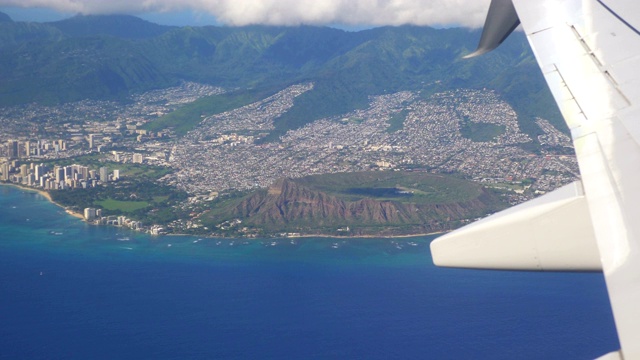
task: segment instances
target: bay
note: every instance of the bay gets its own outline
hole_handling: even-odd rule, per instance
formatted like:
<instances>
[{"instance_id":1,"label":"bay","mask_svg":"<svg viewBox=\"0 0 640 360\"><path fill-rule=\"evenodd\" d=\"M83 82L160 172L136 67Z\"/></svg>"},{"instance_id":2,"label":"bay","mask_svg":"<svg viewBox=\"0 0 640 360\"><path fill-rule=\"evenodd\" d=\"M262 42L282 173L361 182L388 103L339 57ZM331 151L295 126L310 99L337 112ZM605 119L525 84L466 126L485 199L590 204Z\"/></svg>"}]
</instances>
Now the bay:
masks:
<instances>
[{"instance_id":1,"label":"bay","mask_svg":"<svg viewBox=\"0 0 640 360\"><path fill-rule=\"evenodd\" d=\"M91 226L71 216L36 193L0 185L0 359L356 359L486 359L593 358L619 348L602 273L542 273L441 269L432 265L428 244L434 237L399 239L338 239L324 238L241 240L170 236L154 237L117 228Z\"/></svg>"}]
</instances>

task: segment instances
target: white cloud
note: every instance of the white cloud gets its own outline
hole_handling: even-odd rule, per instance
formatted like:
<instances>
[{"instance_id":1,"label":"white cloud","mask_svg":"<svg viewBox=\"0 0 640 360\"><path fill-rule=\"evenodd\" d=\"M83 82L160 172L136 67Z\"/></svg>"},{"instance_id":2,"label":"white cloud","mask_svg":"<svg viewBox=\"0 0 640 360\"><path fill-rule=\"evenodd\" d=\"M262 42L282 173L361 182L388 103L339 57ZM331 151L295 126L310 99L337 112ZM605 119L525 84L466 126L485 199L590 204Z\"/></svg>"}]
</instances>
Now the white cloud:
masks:
<instances>
[{"instance_id":1,"label":"white cloud","mask_svg":"<svg viewBox=\"0 0 640 360\"><path fill-rule=\"evenodd\" d=\"M427 25L456 25L472 27L482 27L490 0L107 0L0 0L0 6L48 8L68 13L97 14L111 14L115 13L140 14L151 12L167 12L187 10L212 14L222 23L230 25L265 24L272 25L324 24L367 25L400 25L404 24Z\"/></svg>"}]
</instances>

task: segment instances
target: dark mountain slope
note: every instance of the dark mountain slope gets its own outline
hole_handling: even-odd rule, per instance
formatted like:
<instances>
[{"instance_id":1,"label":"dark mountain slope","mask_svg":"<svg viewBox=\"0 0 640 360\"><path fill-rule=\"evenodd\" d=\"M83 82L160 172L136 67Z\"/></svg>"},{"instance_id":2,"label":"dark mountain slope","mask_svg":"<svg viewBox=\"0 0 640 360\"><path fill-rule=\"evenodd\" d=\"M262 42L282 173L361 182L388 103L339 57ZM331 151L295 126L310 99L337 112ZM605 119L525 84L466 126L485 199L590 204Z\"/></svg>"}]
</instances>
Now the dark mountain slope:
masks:
<instances>
[{"instance_id":1,"label":"dark mountain slope","mask_svg":"<svg viewBox=\"0 0 640 360\"><path fill-rule=\"evenodd\" d=\"M5 62L16 61L27 61L30 59L17 59L19 55L14 53L16 47L29 46L36 49L49 43L59 41L64 38L62 32L55 28L44 24L28 22L0 22L0 47L3 51L0 55L0 59Z\"/></svg>"},{"instance_id":2,"label":"dark mountain slope","mask_svg":"<svg viewBox=\"0 0 640 360\"><path fill-rule=\"evenodd\" d=\"M1 12L0 13L0 23L5 22L13 22L13 21L9 15L5 13Z\"/></svg>"},{"instance_id":3,"label":"dark mountain slope","mask_svg":"<svg viewBox=\"0 0 640 360\"><path fill-rule=\"evenodd\" d=\"M156 37L170 30L174 27L160 25L149 22L133 16L125 15L77 15L71 18L59 21L48 23L52 26L60 30L66 35L73 37L110 36L127 39L143 39Z\"/></svg>"},{"instance_id":4,"label":"dark mountain slope","mask_svg":"<svg viewBox=\"0 0 640 360\"><path fill-rule=\"evenodd\" d=\"M3 80L0 84L0 96L2 103L38 102L48 104L86 99L114 99L123 98L132 91L139 91L168 86L177 82L169 79L133 44L121 40L96 37L92 38L64 38L57 41L39 42L12 47L15 58L7 62L1 62ZM5 68L9 68L10 74L5 73Z\"/></svg>"}]
</instances>

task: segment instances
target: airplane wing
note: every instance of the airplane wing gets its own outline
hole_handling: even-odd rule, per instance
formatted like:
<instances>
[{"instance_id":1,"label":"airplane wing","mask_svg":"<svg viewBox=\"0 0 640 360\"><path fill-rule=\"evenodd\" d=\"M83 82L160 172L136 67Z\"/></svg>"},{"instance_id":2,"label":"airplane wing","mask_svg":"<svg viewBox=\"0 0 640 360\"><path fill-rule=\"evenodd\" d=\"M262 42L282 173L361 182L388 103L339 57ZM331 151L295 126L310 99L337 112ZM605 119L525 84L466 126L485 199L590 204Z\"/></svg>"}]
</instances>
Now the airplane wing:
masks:
<instances>
[{"instance_id":1,"label":"airplane wing","mask_svg":"<svg viewBox=\"0 0 640 360\"><path fill-rule=\"evenodd\" d=\"M621 351L606 355L607 359L640 359L640 2L634 0L492 0L480 46L473 56L487 52L498 46L520 22L553 95L571 132L581 173L582 180L527 203L522 204L445 235L432 242L431 247L434 263L439 266L500 269L544 270L603 270L621 346Z\"/></svg>"}]
</instances>

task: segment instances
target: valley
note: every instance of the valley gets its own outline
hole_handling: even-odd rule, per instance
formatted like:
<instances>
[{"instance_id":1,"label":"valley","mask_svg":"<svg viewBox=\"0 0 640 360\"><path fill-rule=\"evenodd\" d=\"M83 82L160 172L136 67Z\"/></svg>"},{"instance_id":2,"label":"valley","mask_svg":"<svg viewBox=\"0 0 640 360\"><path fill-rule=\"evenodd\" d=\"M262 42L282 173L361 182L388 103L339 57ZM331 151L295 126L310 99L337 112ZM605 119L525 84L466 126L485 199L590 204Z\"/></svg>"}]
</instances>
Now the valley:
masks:
<instances>
[{"instance_id":1,"label":"valley","mask_svg":"<svg viewBox=\"0 0 640 360\"><path fill-rule=\"evenodd\" d=\"M90 221L107 224L124 215L142 231L222 236L272 236L286 234L333 234L349 226L349 235L401 235L452 229L465 221L529 199L579 178L579 171L565 127L558 120L557 108L543 106L550 97L523 39L517 37L499 51L480 60L463 61L458 57L468 50L469 30L392 27L350 33L335 29L308 27L177 28L156 26L131 17L106 16L76 17L58 23L32 24L5 22L0 25L8 30L0 42L7 65L0 70L9 80L0 91L11 91L0 111L0 149L5 155L4 181L38 187L51 192L55 200L79 214L86 208L104 209L104 217ZM479 194L452 200L437 194L447 194L445 186L426 191L401 181L383 186L357 182L363 174L381 177L445 176L448 182L466 181L482 190L484 201L469 205ZM62 53L44 52L41 56L60 66L102 76L81 78L65 73L23 72L39 63L28 53L44 47L67 47ZM96 177L65 179L31 171L52 171L78 162L77 168L91 166L118 173L117 182ZM53 93L46 83L18 98L11 84L20 77L45 76L55 84L74 87L78 92L59 88ZM462 203L469 211L457 211L455 216L415 217L415 200L425 206L454 206ZM310 210L286 208L285 204L306 204L308 194L325 199L344 211L327 215L311 202ZM105 73L124 60L149 63L143 73L130 66ZM123 37L112 24L138 27L140 37ZM103 47L124 50L120 55L100 58ZM269 197L277 189L290 195L284 199ZM380 209L388 213L412 214L403 217L381 216ZM311 51L308 46L315 41L319 46Z\"/></svg>"}]
</instances>

